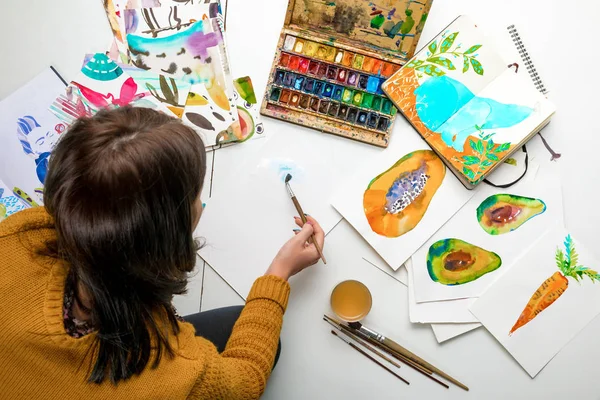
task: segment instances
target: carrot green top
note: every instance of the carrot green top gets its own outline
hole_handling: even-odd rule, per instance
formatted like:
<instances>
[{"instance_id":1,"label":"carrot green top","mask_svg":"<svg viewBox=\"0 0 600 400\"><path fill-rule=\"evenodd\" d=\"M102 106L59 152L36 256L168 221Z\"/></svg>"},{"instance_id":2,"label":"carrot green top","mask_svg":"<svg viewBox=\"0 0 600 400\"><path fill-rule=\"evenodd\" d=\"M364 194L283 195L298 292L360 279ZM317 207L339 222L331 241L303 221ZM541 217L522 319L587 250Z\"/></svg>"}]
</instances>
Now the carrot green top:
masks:
<instances>
[{"instance_id":1,"label":"carrot green top","mask_svg":"<svg viewBox=\"0 0 600 400\"><path fill-rule=\"evenodd\" d=\"M593 281L600 281L600 274L596 271L582 265L578 265L578 256L572 239L570 235L567 235L564 242L566 253L559 248L557 248L555 260L556 258L557 266L565 277L571 277L578 281L586 276Z\"/></svg>"}]
</instances>

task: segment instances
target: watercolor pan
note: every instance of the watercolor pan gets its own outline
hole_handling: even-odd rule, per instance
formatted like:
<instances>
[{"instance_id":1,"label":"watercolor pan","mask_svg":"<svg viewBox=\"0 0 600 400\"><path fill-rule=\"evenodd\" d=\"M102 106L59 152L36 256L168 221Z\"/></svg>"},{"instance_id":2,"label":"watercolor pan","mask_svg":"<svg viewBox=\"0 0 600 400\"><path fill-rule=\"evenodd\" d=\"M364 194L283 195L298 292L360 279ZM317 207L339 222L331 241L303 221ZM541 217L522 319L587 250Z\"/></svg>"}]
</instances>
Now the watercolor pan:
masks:
<instances>
[{"instance_id":1,"label":"watercolor pan","mask_svg":"<svg viewBox=\"0 0 600 400\"><path fill-rule=\"evenodd\" d=\"M330 98L332 96L334 88L334 85L333 85L329 83L325 83L322 94L324 96L322 97L326 97Z\"/></svg>"},{"instance_id":2,"label":"watercolor pan","mask_svg":"<svg viewBox=\"0 0 600 400\"><path fill-rule=\"evenodd\" d=\"M309 64L308 73L313 75L317 75L319 70L320 63L317 61L311 60Z\"/></svg>"},{"instance_id":3,"label":"watercolor pan","mask_svg":"<svg viewBox=\"0 0 600 400\"><path fill-rule=\"evenodd\" d=\"M329 107L330 101L326 100L321 100L320 102L319 109L319 113L326 114L327 114L328 109Z\"/></svg>"},{"instance_id":4,"label":"watercolor pan","mask_svg":"<svg viewBox=\"0 0 600 400\"><path fill-rule=\"evenodd\" d=\"M310 100L310 104L309 106L311 111L316 112L318 112L319 104L319 98L317 97L312 97Z\"/></svg>"},{"instance_id":5,"label":"watercolor pan","mask_svg":"<svg viewBox=\"0 0 600 400\"><path fill-rule=\"evenodd\" d=\"M291 96L291 92L289 90L283 89L280 97L279 102L286 104L289 102Z\"/></svg>"},{"instance_id":6,"label":"watercolor pan","mask_svg":"<svg viewBox=\"0 0 600 400\"><path fill-rule=\"evenodd\" d=\"M336 86L333 91L333 93L332 98L337 101L341 101L343 96L344 88L340 86Z\"/></svg>"},{"instance_id":7,"label":"watercolor pan","mask_svg":"<svg viewBox=\"0 0 600 400\"><path fill-rule=\"evenodd\" d=\"M304 82L306 78L304 77L305 76L297 75L293 86L295 90L302 90Z\"/></svg>"},{"instance_id":8,"label":"watercolor pan","mask_svg":"<svg viewBox=\"0 0 600 400\"><path fill-rule=\"evenodd\" d=\"M305 94L300 95L299 106L300 107L305 109L309 107L310 96L309 96Z\"/></svg>"},{"instance_id":9,"label":"watercolor pan","mask_svg":"<svg viewBox=\"0 0 600 400\"><path fill-rule=\"evenodd\" d=\"M376 113L369 113L367 120L367 126L372 129L377 129L379 117L378 116Z\"/></svg>"},{"instance_id":10,"label":"watercolor pan","mask_svg":"<svg viewBox=\"0 0 600 400\"><path fill-rule=\"evenodd\" d=\"M360 125L365 125L367 121L368 117L368 113L366 111L362 111L362 110L358 112L356 123Z\"/></svg>"},{"instance_id":11,"label":"watercolor pan","mask_svg":"<svg viewBox=\"0 0 600 400\"><path fill-rule=\"evenodd\" d=\"M286 72L285 77L284 75L283 85L288 87L292 87L293 86L296 79L296 75L290 72Z\"/></svg>"},{"instance_id":12,"label":"watercolor pan","mask_svg":"<svg viewBox=\"0 0 600 400\"><path fill-rule=\"evenodd\" d=\"M376 96L373 98L372 109L376 111L380 111L381 110L382 98L378 96Z\"/></svg>"},{"instance_id":13,"label":"watercolor pan","mask_svg":"<svg viewBox=\"0 0 600 400\"><path fill-rule=\"evenodd\" d=\"M281 89L277 87L273 87L271 92L270 99L272 101L278 102L281 94Z\"/></svg>"},{"instance_id":14,"label":"watercolor pan","mask_svg":"<svg viewBox=\"0 0 600 400\"><path fill-rule=\"evenodd\" d=\"M353 90L349 89L350 88L345 88L342 97L342 101L349 104L352 103L353 94Z\"/></svg>"},{"instance_id":15,"label":"watercolor pan","mask_svg":"<svg viewBox=\"0 0 600 400\"><path fill-rule=\"evenodd\" d=\"M335 117L337 117L339 110L340 106L339 103L334 103L333 101L330 105L328 112L329 115Z\"/></svg>"},{"instance_id":16,"label":"watercolor pan","mask_svg":"<svg viewBox=\"0 0 600 400\"><path fill-rule=\"evenodd\" d=\"M346 121L351 123L355 123L358 113L358 109L352 107L348 109L348 111Z\"/></svg>"},{"instance_id":17,"label":"watercolor pan","mask_svg":"<svg viewBox=\"0 0 600 400\"><path fill-rule=\"evenodd\" d=\"M304 81L304 86L303 90L308 93L312 93L314 92L315 80L311 78L306 78L305 83Z\"/></svg>"},{"instance_id":18,"label":"watercolor pan","mask_svg":"<svg viewBox=\"0 0 600 400\"><path fill-rule=\"evenodd\" d=\"M374 2L353 0L319 1L288 0L288 5L272 68L263 98L261 113L268 116L383 147L387 147L397 110L382 92L382 84L413 56L433 0L414 2L407 0L386 0L385 5Z\"/></svg>"},{"instance_id":19,"label":"watercolor pan","mask_svg":"<svg viewBox=\"0 0 600 400\"><path fill-rule=\"evenodd\" d=\"M290 55L286 53L282 53L280 60L279 65L283 67L287 67L289 63L290 59Z\"/></svg>"},{"instance_id":20,"label":"watercolor pan","mask_svg":"<svg viewBox=\"0 0 600 400\"><path fill-rule=\"evenodd\" d=\"M368 89L367 88L369 77L370 76L364 75L360 75L358 81L358 88L364 90Z\"/></svg>"},{"instance_id":21,"label":"watercolor pan","mask_svg":"<svg viewBox=\"0 0 600 400\"><path fill-rule=\"evenodd\" d=\"M288 66L289 69L292 70L298 70L299 65L300 61L300 57L296 56L291 56L290 59Z\"/></svg>"},{"instance_id":22,"label":"watercolor pan","mask_svg":"<svg viewBox=\"0 0 600 400\"><path fill-rule=\"evenodd\" d=\"M275 84L279 85L283 85L286 72L282 70L277 70L276 73L274 81Z\"/></svg>"},{"instance_id":23,"label":"watercolor pan","mask_svg":"<svg viewBox=\"0 0 600 400\"><path fill-rule=\"evenodd\" d=\"M318 96L321 96L325 83L324 82L319 80L315 80L313 93Z\"/></svg>"},{"instance_id":24,"label":"watercolor pan","mask_svg":"<svg viewBox=\"0 0 600 400\"><path fill-rule=\"evenodd\" d=\"M300 58L298 70L301 73L305 74L308 72L309 64L310 61L308 59L304 58Z\"/></svg>"},{"instance_id":25,"label":"watercolor pan","mask_svg":"<svg viewBox=\"0 0 600 400\"><path fill-rule=\"evenodd\" d=\"M318 48L318 44L312 41L307 41L304 48L304 54L308 57L314 57L316 54Z\"/></svg>"},{"instance_id":26,"label":"watercolor pan","mask_svg":"<svg viewBox=\"0 0 600 400\"><path fill-rule=\"evenodd\" d=\"M352 65L355 54L351 52L346 51L342 60L342 65L347 67L351 67Z\"/></svg>"},{"instance_id":27,"label":"watercolor pan","mask_svg":"<svg viewBox=\"0 0 600 400\"><path fill-rule=\"evenodd\" d=\"M330 65L327 70L326 77L327 79L332 80L336 80L337 78L337 74L338 70L337 67Z\"/></svg>"},{"instance_id":28,"label":"watercolor pan","mask_svg":"<svg viewBox=\"0 0 600 400\"><path fill-rule=\"evenodd\" d=\"M319 66L317 76L321 78L325 77L327 73L327 64L322 63L324 64L319 64Z\"/></svg>"},{"instance_id":29,"label":"watercolor pan","mask_svg":"<svg viewBox=\"0 0 600 400\"><path fill-rule=\"evenodd\" d=\"M299 53L303 53L305 41L297 38L294 47L294 52Z\"/></svg>"},{"instance_id":30,"label":"watercolor pan","mask_svg":"<svg viewBox=\"0 0 600 400\"><path fill-rule=\"evenodd\" d=\"M339 109L338 116L339 119L346 120L347 113L348 111L348 106L344 104L341 104Z\"/></svg>"},{"instance_id":31,"label":"watercolor pan","mask_svg":"<svg viewBox=\"0 0 600 400\"><path fill-rule=\"evenodd\" d=\"M300 98L300 93L294 92L292 92L291 95L290 102L289 100L289 105L294 106L298 106L298 105Z\"/></svg>"}]
</instances>

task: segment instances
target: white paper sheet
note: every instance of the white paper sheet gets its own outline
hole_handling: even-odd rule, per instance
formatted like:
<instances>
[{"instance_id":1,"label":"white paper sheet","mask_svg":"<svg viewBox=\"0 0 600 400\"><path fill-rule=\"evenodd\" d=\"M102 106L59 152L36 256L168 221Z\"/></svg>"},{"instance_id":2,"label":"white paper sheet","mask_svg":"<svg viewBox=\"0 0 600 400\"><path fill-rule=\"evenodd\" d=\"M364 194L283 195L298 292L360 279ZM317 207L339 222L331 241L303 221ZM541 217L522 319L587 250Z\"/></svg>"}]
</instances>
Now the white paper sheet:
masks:
<instances>
[{"instance_id":1,"label":"white paper sheet","mask_svg":"<svg viewBox=\"0 0 600 400\"><path fill-rule=\"evenodd\" d=\"M581 276L578 283L573 277L561 278L556 257L558 249L567 257L564 242L568 231L558 226L539 239L528 253L518 260L515 266L502 275L494 285L480 297L470 309L480 321L522 366L531 377L535 377L546 364L593 319L600 313L600 282L594 282L586 275ZM548 303L551 297L545 297L552 292L556 300L536 315L533 319L520 327L516 325L534 295L542 295ZM600 262L580 243L574 238L573 242L576 251L579 255L578 262L573 262L571 266L584 266L595 271L600 271ZM555 289L538 291L546 283L550 283L550 287ZM568 280L568 287L557 283L564 279ZM530 314L538 312L540 308L534 306ZM546 280L552 277L557 278L553 283ZM596 279L600 279L600 275L596 275ZM563 290L562 296L558 293Z\"/></svg>"},{"instance_id":2,"label":"white paper sheet","mask_svg":"<svg viewBox=\"0 0 600 400\"><path fill-rule=\"evenodd\" d=\"M561 186L559 181L556 177L542 174L533 182L525 180L508 189L499 189L488 186L482 186L477 194L445 225L413 255L414 284L415 298L418 303L466 298L479 297L494 281L504 270L508 269L523 252L553 224L563 222L564 218ZM455 285L447 285L434 281L428 266L428 256L431 246L437 242L449 238L458 239L497 254L501 259L501 265L495 270L467 283ZM481 227L477 217L477 209L489 196L502 193L516 195L529 198L540 199L546 204L546 210L541 214L533 217L512 232L496 235L489 234Z\"/></svg>"},{"instance_id":3,"label":"white paper sheet","mask_svg":"<svg viewBox=\"0 0 600 400\"><path fill-rule=\"evenodd\" d=\"M326 232L330 231L342 218L325 199L329 198L334 182L338 178L337 169L329 162L335 149L335 142L324 136L316 134L309 137L307 132L299 131L280 134L268 139L260 151L259 161L247 165L229 179L226 186L213 195L196 231L198 235L206 238L206 245L200 252L200 256L208 263L242 296L246 296L254 280L263 274L282 245L294 235L292 229L296 227L293 218L297 213L285 188L284 179L288 172L293 175L291 186L305 212L317 219ZM326 258L328 251L326 245L324 251Z\"/></svg>"},{"instance_id":4,"label":"white paper sheet","mask_svg":"<svg viewBox=\"0 0 600 400\"><path fill-rule=\"evenodd\" d=\"M477 318L469 311L469 307L474 303L476 299L461 299L445 301L421 303L416 303L414 295L414 289L413 270L411 260L405 264L408 272L409 283L408 287L409 299L409 318L412 323L471 323L478 322Z\"/></svg>"},{"instance_id":5,"label":"white paper sheet","mask_svg":"<svg viewBox=\"0 0 600 400\"><path fill-rule=\"evenodd\" d=\"M388 148L359 167L355 175L344 183L332 198L331 204L339 211L394 270L399 269L410 257L413 253L473 196L473 192L465 189L450 171L446 170L442 183L435 193L420 222L410 231L398 237L393 238L384 236L374 232L367 219L363 199L366 190L372 180L390 168L406 155L418 150L430 150L429 146L424 142L416 132L405 131L396 133ZM425 197L421 195L413 201L418 202ZM422 194L429 190L426 185Z\"/></svg>"},{"instance_id":6,"label":"white paper sheet","mask_svg":"<svg viewBox=\"0 0 600 400\"><path fill-rule=\"evenodd\" d=\"M442 343L449 340L457 337L474 330L482 326L480 323L469 323L465 324L431 324L432 329L438 343Z\"/></svg>"},{"instance_id":7,"label":"white paper sheet","mask_svg":"<svg viewBox=\"0 0 600 400\"><path fill-rule=\"evenodd\" d=\"M3 128L0 138L2 143L0 147L0 163L2 174L1 179L12 191L16 186L34 199L38 204L42 204L42 189L45 178L49 156L60 136L67 127L47 109L56 97L65 90L65 85L52 70L49 68L24 86L0 102L0 124Z\"/></svg>"}]
</instances>

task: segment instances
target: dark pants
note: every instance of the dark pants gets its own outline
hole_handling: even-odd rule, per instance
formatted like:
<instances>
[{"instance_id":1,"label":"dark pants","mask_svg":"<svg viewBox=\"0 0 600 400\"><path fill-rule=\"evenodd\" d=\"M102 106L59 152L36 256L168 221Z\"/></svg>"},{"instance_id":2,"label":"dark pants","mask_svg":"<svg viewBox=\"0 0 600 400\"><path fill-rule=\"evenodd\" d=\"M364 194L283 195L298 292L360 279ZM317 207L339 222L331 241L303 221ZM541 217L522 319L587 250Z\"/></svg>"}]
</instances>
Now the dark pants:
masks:
<instances>
[{"instance_id":1,"label":"dark pants","mask_svg":"<svg viewBox=\"0 0 600 400\"><path fill-rule=\"evenodd\" d=\"M243 306L233 306L231 307L221 308L190 315L184 317L185 321L191 323L195 328L197 337L198 335L210 341L216 346L219 353L223 352L230 337L234 326L243 309ZM273 369L278 361L281 350L281 341L279 341Z\"/></svg>"}]
</instances>

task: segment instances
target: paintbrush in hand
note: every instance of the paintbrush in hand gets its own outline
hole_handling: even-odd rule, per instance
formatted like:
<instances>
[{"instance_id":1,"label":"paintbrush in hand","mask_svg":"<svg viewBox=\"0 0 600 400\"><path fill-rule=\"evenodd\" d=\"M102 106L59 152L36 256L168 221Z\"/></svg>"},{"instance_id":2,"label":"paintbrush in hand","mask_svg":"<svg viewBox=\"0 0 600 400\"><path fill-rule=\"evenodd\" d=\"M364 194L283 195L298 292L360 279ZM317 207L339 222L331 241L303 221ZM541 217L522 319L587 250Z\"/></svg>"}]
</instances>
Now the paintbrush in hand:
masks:
<instances>
[{"instance_id":1,"label":"paintbrush in hand","mask_svg":"<svg viewBox=\"0 0 600 400\"><path fill-rule=\"evenodd\" d=\"M289 183L292 178L292 174L287 174L285 181L286 187L293 203L304 225L307 223L307 219L297 198L291 188ZM320 247L313 233L310 240L315 246L319 255L322 260L324 264L326 264L326 260Z\"/></svg>"}]
</instances>

